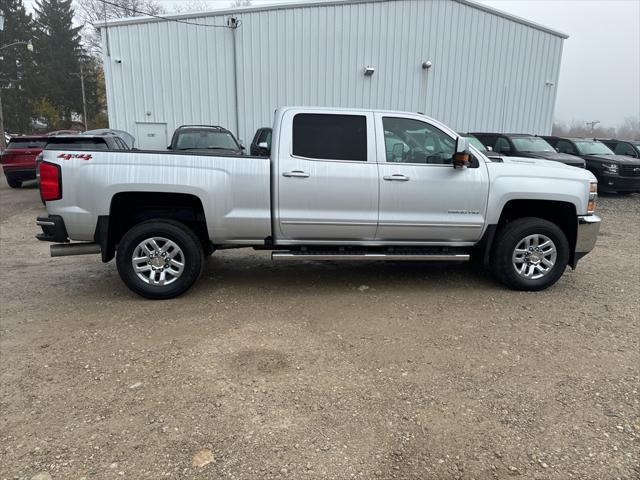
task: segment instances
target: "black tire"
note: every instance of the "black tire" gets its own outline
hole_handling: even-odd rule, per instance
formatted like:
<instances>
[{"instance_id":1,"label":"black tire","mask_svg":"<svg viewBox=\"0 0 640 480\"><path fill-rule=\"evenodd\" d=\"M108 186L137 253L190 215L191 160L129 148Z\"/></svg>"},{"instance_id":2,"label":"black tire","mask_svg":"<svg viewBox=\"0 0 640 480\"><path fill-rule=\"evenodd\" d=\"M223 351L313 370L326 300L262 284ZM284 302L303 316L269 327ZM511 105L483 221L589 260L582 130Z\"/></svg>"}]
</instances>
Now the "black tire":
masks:
<instances>
[{"instance_id":1,"label":"black tire","mask_svg":"<svg viewBox=\"0 0 640 480\"><path fill-rule=\"evenodd\" d=\"M20 188L22 185L22 181L13 177L9 175L6 175L6 180L9 187L14 188Z\"/></svg>"},{"instance_id":2,"label":"black tire","mask_svg":"<svg viewBox=\"0 0 640 480\"><path fill-rule=\"evenodd\" d=\"M177 221L160 219L152 219L133 226L122 238L117 249L116 261L118 273L125 284L134 292L146 298L153 299L170 299L180 295L190 288L201 275L204 265L204 256L201 243L193 231L183 224ZM134 251L141 242L152 237L160 237L168 239L173 242L181 249L184 256L184 267L181 275L171 283L167 285L152 285L140 279L134 269L132 262Z\"/></svg>"},{"instance_id":3,"label":"black tire","mask_svg":"<svg viewBox=\"0 0 640 480\"><path fill-rule=\"evenodd\" d=\"M557 225L549 221L535 217L526 217L509 222L498 231L493 246L490 263L492 272L497 279L512 289L524 291L539 291L547 288L555 284L565 271L569 260L569 244L565 234ZM514 251L521 241L531 235L544 235L554 243L556 252L556 258L553 266L539 279L525 278L517 272L513 259Z\"/></svg>"}]
</instances>

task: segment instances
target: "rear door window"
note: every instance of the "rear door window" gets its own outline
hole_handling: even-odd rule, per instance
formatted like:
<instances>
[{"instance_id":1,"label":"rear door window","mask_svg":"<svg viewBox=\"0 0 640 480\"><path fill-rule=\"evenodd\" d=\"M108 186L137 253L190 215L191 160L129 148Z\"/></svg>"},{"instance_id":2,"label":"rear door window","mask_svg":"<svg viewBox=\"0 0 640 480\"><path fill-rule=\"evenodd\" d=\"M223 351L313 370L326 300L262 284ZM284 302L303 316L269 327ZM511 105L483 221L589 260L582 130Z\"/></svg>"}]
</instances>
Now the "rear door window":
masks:
<instances>
[{"instance_id":1,"label":"rear door window","mask_svg":"<svg viewBox=\"0 0 640 480\"><path fill-rule=\"evenodd\" d=\"M357 115L321 114L296 114L293 120L293 143L292 152L294 156L323 160L332 160L367 161L367 130L366 117Z\"/></svg>"}]
</instances>

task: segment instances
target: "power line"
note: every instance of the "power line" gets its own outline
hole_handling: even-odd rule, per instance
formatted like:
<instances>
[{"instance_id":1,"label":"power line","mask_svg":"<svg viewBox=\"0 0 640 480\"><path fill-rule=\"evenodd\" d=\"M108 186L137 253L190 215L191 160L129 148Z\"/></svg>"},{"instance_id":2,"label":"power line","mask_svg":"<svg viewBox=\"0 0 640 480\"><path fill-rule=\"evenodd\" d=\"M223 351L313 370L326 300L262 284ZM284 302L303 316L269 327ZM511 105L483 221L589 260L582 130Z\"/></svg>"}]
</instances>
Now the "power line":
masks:
<instances>
[{"instance_id":1,"label":"power line","mask_svg":"<svg viewBox=\"0 0 640 480\"><path fill-rule=\"evenodd\" d=\"M98 0L105 4L110 5L118 8L130 11L134 13L155 18L166 21L180 23L202 27L223 28L238 28L240 21L233 25L215 25L191 22L184 20L173 18L163 16L143 11L130 7L117 4L108 0Z\"/></svg>"}]
</instances>

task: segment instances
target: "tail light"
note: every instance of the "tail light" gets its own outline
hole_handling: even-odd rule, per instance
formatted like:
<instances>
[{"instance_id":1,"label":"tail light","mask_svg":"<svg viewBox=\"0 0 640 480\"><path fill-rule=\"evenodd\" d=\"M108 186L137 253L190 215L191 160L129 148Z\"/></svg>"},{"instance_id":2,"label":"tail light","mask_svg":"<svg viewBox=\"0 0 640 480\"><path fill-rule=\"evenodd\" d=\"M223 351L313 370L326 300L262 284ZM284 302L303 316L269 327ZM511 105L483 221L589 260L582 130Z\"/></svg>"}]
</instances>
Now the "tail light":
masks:
<instances>
[{"instance_id":1,"label":"tail light","mask_svg":"<svg viewBox=\"0 0 640 480\"><path fill-rule=\"evenodd\" d=\"M61 170L60 166L55 164L44 161L42 161L39 166L40 178L40 190L41 196L44 201L52 201L62 199L62 189Z\"/></svg>"}]
</instances>

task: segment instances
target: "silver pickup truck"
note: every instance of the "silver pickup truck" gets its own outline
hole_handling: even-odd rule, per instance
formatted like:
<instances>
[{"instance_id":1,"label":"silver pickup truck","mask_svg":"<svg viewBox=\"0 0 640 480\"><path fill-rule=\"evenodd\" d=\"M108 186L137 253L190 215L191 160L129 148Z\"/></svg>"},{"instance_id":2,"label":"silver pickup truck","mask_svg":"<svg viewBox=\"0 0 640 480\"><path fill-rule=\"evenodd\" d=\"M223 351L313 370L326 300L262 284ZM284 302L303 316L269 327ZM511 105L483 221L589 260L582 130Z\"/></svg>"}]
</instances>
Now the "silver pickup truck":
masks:
<instances>
[{"instance_id":1,"label":"silver pickup truck","mask_svg":"<svg viewBox=\"0 0 640 480\"><path fill-rule=\"evenodd\" d=\"M597 192L596 178L586 170L542 160L509 158L499 162L491 161L447 126L420 114L388 111L285 107L276 111L269 157L180 152L134 151L45 150L40 167L40 188L49 215L36 220L43 230L38 239L52 242L52 256L100 253L104 263L116 257L117 270L129 289L147 298L166 299L182 294L199 278L206 257L219 249L245 247L271 251L274 261L322 260L465 261L474 258L491 269L501 282L517 290L541 290L557 282L568 265L573 266L594 247L601 220L594 214Z\"/></svg>"}]
</instances>

